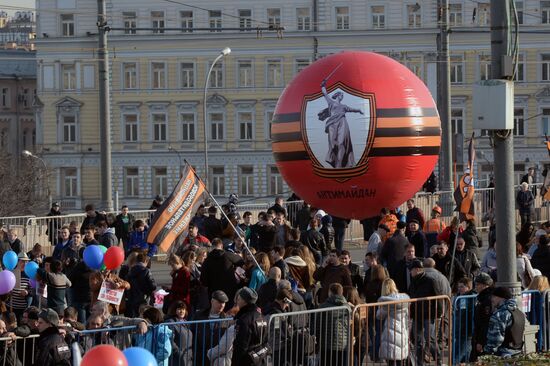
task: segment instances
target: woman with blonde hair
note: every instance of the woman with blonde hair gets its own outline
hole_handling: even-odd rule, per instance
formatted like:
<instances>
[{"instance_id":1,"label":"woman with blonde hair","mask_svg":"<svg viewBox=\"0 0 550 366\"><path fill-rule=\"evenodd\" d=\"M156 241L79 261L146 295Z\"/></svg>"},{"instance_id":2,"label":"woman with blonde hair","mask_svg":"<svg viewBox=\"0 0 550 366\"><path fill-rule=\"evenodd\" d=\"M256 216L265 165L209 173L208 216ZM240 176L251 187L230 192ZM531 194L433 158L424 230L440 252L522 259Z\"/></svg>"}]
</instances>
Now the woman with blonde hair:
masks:
<instances>
[{"instance_id":1,"label":"woman with blonde hair","mask_svg":"<svg viewBox=\"0 0 550 366\"><path fill-rule=\"evenodd\" d=\"M381 292L382 296L378 299L378 303L391 302L395 303L385 305L381 303L376 313L376 318L384 322L382 329L380 352L380 357L385 360L389 366L398 366L405 365L409 355L409 329L408 325L409 321L409 295L398 292L395 282L392 279L388 278L383 281L381 288Z\"/></svg>"},{"instance_id":2,"label":"woman with blonde hair","mask_svg":"<svg viewBox=\"0 0 550 366\"><path fill-rule=\"evenodd\" d=\"M253 271L252 269L249 285L250 288L256 291L267 281L267 275L269 271L270 267L270 263L269 256L264 252L259 252L255 257L256 261L258 262L259 266L254 266Z\"/></svg>"},{"instance_id":3,"label":"woman with blonde hair","mask_svg":"<svg viewBox=\"0 0 550 366\"><path fill-rule=\"evenodd\" d=\"M535 275L527 289L528 290L534 290L542 292L550 289L549 279L545 276L540 274L536 274L541 272L535 269Z\"/></svg>"}]
</instances>

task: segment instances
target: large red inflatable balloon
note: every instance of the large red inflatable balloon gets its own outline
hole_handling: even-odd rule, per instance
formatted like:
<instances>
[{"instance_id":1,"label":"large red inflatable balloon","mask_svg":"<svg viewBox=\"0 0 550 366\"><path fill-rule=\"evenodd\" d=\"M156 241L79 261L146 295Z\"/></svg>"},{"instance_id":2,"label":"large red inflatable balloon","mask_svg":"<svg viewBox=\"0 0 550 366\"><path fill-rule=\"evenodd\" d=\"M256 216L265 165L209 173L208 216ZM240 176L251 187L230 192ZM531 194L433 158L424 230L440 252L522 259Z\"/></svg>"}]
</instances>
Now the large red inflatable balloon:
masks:
<instances>
[{"instance_id":1,"label":"large red inflatable balloon","mask_svg":"<svg viewBox=\"0 0 550 366\"><path fill-rule=\"evenodd\" d=\"M81 366L128 366L128 363L122 351L115 347L111 345L99 345L94 347L85 354L80 365Z\"/></svg>"},{"instance_id":2,"label":"large red inflatable balloon","mask_svg":"<svg viewBox=\"0 0 550 366\"><path fill-rule=\"evenodd\" d=\"M295 193L314 206L325 210L332 215L347 218L361 219L377 215L383 207L395 208L417 192L431 173L438 158L441 140L440 120L433 98L424 83L407 68L391 58L374 53L364 52L343 52L320 59L299 73L286 88L279 99L272 122L273 154L282 176Z\"/></svg>"}]
</instances>

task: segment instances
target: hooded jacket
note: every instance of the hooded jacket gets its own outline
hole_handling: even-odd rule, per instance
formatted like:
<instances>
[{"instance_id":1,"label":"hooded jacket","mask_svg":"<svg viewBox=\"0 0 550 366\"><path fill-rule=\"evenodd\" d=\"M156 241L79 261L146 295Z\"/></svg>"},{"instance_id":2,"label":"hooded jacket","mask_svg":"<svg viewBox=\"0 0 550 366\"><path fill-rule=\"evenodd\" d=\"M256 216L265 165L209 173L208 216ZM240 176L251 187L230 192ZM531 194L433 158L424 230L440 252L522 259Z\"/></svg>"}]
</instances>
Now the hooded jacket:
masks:
<instances>
[{"instance_id":1,"label":"hooded jacket","mask_svg":"<svg viewBox=\"0 0 550 366\"><path fill-rule=\"evenodd\" d=\"M112 246L117 246L118 244L118 239L115 234L115 229L113 228L107 228L100 238L100 244L108 248Z\"/></svg>"},{"instance_id":2,"label":"hooded jacket","mask_svg":"<svg viewBox=\"0 0 550 366\"><path fill-rule=\"evenodd\" d=\"M376 318L384 321L382 327L382 331L380 349L380 357L385 360L404 360L408 358L409 352L409 303L404 302L389 306L380 306L376 313ZM378 300L379 303L393 301L401 301L410 299L408 295L401 293L396 293L386 296L381 296Z\"/></svg>"},{"instance_id":3,"label":"hooded jacket","mask_svg":"<svg viewBox=\"0 0 550 366\"><path fill-rule=\"evenodd\" d=\"M290 276L289 280L295 282L298 290L302 292L305 292L311 288L313 281L306 263L301 257L297 256L290 256L285 259L285 263L287 264L289 270Z\"/></svg>"},{"instance_id":4,"label":"hooded jacket","mask_svg":"<svg viewBox=\"0 0 550 366\"><path fill-rule=\"evenodd\" d=\"M317 335L318 342L332 351L343 351L347 349L349 341L349 327L350 327L347 309L349 309L346 299L342 296L338 295L331 295L318 307L321 309L341 306L342 310L335 310L324 313L316 318L317 323L315 327L318 333Z\"/></svg>"}]
</instances>

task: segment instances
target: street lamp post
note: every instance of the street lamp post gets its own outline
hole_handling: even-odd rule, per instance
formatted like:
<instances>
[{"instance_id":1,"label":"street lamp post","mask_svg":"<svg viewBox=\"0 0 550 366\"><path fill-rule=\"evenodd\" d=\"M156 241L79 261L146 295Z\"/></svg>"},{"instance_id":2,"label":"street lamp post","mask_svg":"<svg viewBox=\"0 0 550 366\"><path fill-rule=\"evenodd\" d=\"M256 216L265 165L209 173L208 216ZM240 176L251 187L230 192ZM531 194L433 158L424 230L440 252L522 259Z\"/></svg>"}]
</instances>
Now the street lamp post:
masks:
<instances>
[{"instance_id":1,"label":"street lamp post","mask_svg":"<svg viewBox=\"0 0 550 366\"><path fill-rule=\"evenodd\" d=\"M47 166L44 160L38 156L27 150L23 150L20 154L24 157L30 158L34 158L40 161L44 166L44 170L45 174L44 174L46 181L46 186L49 204L51 208L52 203L51 190L50 192L49 178L47 172Z\"/></svg>"},{"instance_id":2,"label":"street lamp post","mask_svg":"<svg viewBox=\"0 0 550 366\"><path fill-rule=\"evenodd\" d=\"M216 58L210 67L207 75L204 88L203 105L203 111L204 133L204 183L208 189L208 145L207 122L207 108L206 101L209 81L210 79L211 73L216 64L222 57L226 56L231 53L231 49L226 46Z\"/></svg>"},{"instance_id":3,"label":"street lamp post","mask_svg":"<svg viewBox=\"0 0 550 366\"><path fill-rule=\"evenodd\" d=\"M182 158L180 152L176 149L169 145L168 150L176 153L178 157L179 166L178 169L180 177L181 179L182 173L181 167L182 165Z\"/></svg>"}]
</instances>

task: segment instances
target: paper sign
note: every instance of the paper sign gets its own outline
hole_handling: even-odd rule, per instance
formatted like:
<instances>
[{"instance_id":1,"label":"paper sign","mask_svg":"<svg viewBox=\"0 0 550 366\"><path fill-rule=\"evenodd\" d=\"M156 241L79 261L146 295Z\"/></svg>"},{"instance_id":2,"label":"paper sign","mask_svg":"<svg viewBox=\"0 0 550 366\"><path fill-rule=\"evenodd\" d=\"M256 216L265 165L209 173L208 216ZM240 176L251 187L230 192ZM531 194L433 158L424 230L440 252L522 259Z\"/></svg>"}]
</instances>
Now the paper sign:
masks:
<instances>
[{"instance_id":1,"label":"paper sign","mask_svg":"<svg viewBox=\"0 0 550 366\"><path fill-rule=\"evenodd\" d=\"M116 305L120 305L122 299L124 294L124 289L117 289L112 282L103 281L97 300Z\"/></svg>"}]
</instances>

